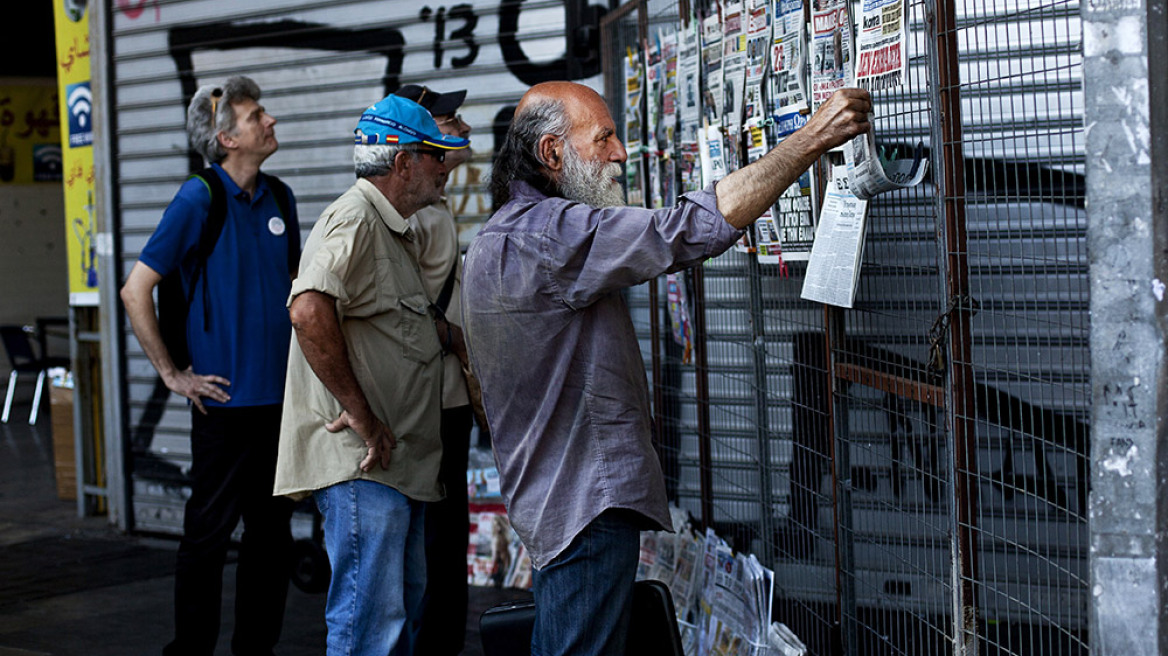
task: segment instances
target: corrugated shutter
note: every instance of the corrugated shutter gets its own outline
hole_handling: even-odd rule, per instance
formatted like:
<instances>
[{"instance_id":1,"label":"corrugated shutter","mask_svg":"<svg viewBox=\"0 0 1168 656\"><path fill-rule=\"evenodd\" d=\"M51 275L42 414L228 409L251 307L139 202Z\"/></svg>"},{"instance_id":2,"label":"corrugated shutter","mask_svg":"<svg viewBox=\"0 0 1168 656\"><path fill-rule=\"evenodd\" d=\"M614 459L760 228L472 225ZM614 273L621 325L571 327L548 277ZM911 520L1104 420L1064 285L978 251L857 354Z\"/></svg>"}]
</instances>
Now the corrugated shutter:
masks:
<instances>
[{"instance_id":1,"label":"corrugated shutter","mask_svg":"<svg viewBox=\"0 0 1168 656\"><path fill-rule=\"evenodd\" d=\"M473 128L474 160L453 173L447 188L467 243L491 207L482 187L497 133L506 129L512 107L530 84L549 79L576 79L599 86L599 60L588 55L586 41L569 46L565 34L589 35L575 27L596 23L598 8L582 2L505 0L438 5L383 0L307 2L192 0L117 7L113 19L113 113L116 136L116 191L123 280L186 174L203 164L189 157L184 125L186 101L199 85L242 73L255 79L263 90L262 103L279 122L276 129L281 147L263 168L281 177L296 193L304 235L321 210L352 183L352 129L361 110L404 83L423 83L440 90L469 89L461 114ZM186 491L184 472L189 466L189 417L186 404L163 387L126 324L126 421L132 447L132 500L134 529L179 534Z\"/></svg>"}]
</instances>

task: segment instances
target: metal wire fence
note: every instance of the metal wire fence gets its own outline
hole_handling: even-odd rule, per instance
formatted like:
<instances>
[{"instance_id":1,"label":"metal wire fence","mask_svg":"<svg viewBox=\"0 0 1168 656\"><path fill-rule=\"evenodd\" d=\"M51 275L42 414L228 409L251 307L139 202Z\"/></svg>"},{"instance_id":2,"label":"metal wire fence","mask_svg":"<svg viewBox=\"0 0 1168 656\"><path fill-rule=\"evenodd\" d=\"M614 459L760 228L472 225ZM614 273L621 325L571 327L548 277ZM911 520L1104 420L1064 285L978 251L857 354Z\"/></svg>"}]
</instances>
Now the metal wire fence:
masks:
<instances>
[{"instance_id":1,"label":"metal wire fence","mask_svg":"<svg viewBox=\"0 0 1168 656\"><path fill-rule=\"evenodd\" d=\"M874 92L876 134L889 153L909 154L920 142L932 169L922 185L881 195L870 202L861 276L853 308L842 309L801 299L806 262L762 263L751 253L732 250L691 271L629 291L653 391L658 442L674 503L776 572L775 618L791 627L813 654L1086 654L1089 359L1088 270L1083 174L1080 19L1078 2L1043 0L933 0L907 2L907 75L899 88ZM627 3L604 19L606 90L615 117L624 114L624 81L619 62L655 35L679 29L692 7L670 0ZM670 335L670 296L686 301L692 318L692 355ZM819 188L826 175L829 156L815 170ZM698 17L713 7L693 6Z\"/></svg>"}]
</instances>

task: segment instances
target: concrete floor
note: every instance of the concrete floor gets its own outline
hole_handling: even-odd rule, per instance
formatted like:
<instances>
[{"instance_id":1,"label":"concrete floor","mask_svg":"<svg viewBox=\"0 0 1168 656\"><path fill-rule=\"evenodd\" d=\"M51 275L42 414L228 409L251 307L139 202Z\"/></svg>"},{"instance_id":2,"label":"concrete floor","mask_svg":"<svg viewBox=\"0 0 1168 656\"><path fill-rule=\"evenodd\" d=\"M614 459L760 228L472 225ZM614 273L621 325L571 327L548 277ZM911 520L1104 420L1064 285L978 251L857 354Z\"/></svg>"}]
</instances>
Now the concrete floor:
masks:
<instances>
[{"instance_id":1,"label":"concrete floor","mask_svg":"<svg viewBox=\"0 0 1168 656\"><path fill-rule=\"evenodd\" d=\"M27 425L28 402L14 406L9 424L0 424L0 656L38 656L42 655L113 656L157 655L172 636L173 577L169 572L178 539L125 535L111 527L105 517L77 518L76 503L58 499L54 478L49 413L45 406L36 426ZM276 652L282 656L318 656L324 653L325 628L323 618L324 594L307 594L292 586L289 592L283 635ZM471 587L466 656L479 656L478 617L487 607L530 594L522 591ZM217 654L229 655L234 565L230 563L225 574L223 624Z\"/></svg>"}]
</instances>

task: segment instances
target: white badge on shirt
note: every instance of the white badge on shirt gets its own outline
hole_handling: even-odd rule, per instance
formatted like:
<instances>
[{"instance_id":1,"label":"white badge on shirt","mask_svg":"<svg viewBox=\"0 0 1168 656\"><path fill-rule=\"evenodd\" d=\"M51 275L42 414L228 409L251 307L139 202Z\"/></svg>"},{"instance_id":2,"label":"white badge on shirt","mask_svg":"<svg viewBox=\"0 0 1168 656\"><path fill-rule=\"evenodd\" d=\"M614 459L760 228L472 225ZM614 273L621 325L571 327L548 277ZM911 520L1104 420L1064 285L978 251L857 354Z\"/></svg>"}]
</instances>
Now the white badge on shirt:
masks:
<instances>
[{"instance_id":1,"label":"white badge on shirt","mask_svg":"<svg viewBox=\"0 0 1168 656\"><path fill-rule=\"evenodd\" d=\"M268 222L268 230L275 236L280 236L284 234L286 228L283 220L278 216L272 216Z\"/></svg>"}]
</instances>

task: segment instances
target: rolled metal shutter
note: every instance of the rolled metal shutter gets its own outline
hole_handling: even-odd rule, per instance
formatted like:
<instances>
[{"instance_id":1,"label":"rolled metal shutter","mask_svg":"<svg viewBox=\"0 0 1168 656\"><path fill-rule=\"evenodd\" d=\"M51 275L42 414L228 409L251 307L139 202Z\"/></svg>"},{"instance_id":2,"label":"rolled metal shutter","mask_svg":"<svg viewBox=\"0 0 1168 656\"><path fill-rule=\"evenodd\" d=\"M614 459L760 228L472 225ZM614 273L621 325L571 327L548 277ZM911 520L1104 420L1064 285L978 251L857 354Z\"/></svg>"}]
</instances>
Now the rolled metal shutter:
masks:
<instances>
[{"instance_id":1,"label":"rolled metal shutter","mask_svg":"<svg viewBox=\"0 0 1168 656\"><path fill-rule=\"evenodd\" d=\"M322 209L352 184L352 130L361 111L404 83L420 83L440 90L469 89L461 114L472 127L473 160L453 173L446 189L459 223L464 246L491 212L490 199L482 190L496 139L505 130L515 103L531 84L550 79L575 79L599 88L599 58L589 48L592 27L605 9L579 0L503 0L445 5L379 1L184 0L158 3L119 3L112 11L111 107L115 133L113 185L123 281L185 176L203 163L189 154L184 127L186 103L198 86L240 73L254 78L263 90L262 104L276 119L280 150L265 163L264 170L281 177L296 194L303 238ZM187 403L166 391L126 322L123 364L134 530L180 534L190 456Z\"/></svg>"}]
</instances>

